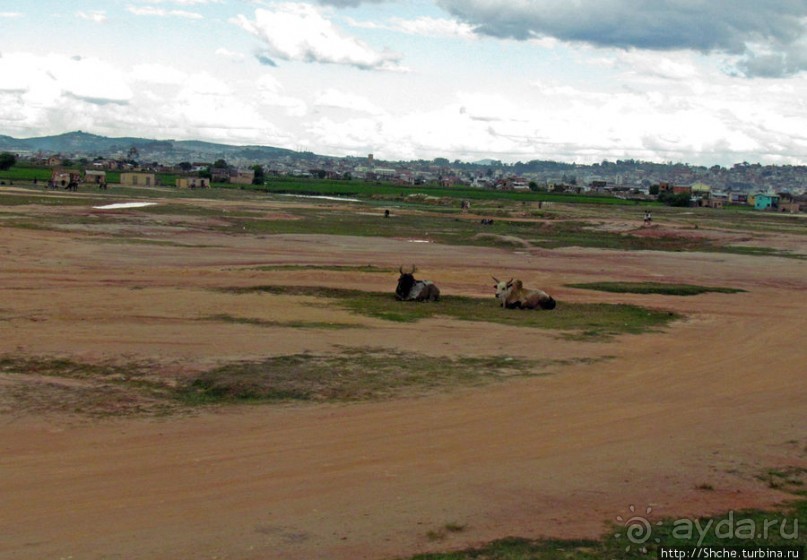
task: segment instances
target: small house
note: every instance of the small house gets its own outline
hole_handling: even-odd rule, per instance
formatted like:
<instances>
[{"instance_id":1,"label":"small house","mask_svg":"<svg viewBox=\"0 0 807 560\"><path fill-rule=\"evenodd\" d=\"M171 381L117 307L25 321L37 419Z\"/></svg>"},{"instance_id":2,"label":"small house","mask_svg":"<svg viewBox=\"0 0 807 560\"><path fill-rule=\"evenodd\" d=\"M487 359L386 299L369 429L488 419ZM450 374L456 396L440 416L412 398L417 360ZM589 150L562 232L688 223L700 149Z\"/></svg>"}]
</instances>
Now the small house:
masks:
<instances>
[{"instance_id":1,"label":"small house","mask_svg":"<svg viewBox=\"0 0 807 560\"><path fill-rule=\"evenodd\" d=\"M744 192L730 192L728 195L728 203L733 204L743 205L748 204L748 194Z\"/></svg>"},{"instance_id":2,"label":"small house","mask_svg":"<svg viewBox=\"0 0 807 560\"><path fill-rule=\"evenodd\" d=\"M230 182L230 170L227 168L223 168L213 167L210 169L211 177L211 181L218 183L225 183Z\"/></svg>"},{"instance_id":3,"label":"small house","mask_svg":"<svg viewBox=\"0 0 807 560\"><path fill-rule=\"evenodd\" d=\"M126 186L145 186L147 187L156 186L156 181L155 174L151 173L135 172L122 172L120 175L120 184Z\"/></svg>"},{"instance_id":4,"label":"small house","mask_svg":"<svg viewBox=\"0 0 807 560\"><path fill-rule=\"evenodd\" d=\"M255 171L251 169L247 170L238 170L237 172L230 174L229 179L230 183L246 185L250 185L253 183L255 176Z\"/></svg>"},{"instance_id":5,"label":"small house","mask_svg":"<svg viewBox=\"0 0 807 560\"><path fill-rule=\"evenodd\" d=\"M778 208L780 198L777 194L763 193L759 193L754 196L754 208L757 210L777 210Z\"/></svg>"},{"instance_id":6,"label":"small house","mask_svg":"<svg viewBox=\"0 0 807 560\"><path fill-rule=\"evenodd\" d=\"M210 182L208 178L196 177L181 177L176 179L176 188L187 188L191 189L202 188L210 188Z\"/></svg>"},{"instance_id":7,"label":"small house","mask_svg":"<svg viewBox=\"0 0 807 560\"><path fill-rule=\"evenodd\" d=\"M84 176L84 183L95 185L102 185L106 183L106 172L98 170L86 170Z\"/></svg>"},{"instance_id":8,"label":"small house","mask_svg":"<svg viewBox=\"0 0 807 560\"><path fill-rule=\"evenodd\" d=\"M81 174L79 170L53 169L49 183L50 187L55 188L76 189L81 181Z\"/></svg>"}]
</instances>

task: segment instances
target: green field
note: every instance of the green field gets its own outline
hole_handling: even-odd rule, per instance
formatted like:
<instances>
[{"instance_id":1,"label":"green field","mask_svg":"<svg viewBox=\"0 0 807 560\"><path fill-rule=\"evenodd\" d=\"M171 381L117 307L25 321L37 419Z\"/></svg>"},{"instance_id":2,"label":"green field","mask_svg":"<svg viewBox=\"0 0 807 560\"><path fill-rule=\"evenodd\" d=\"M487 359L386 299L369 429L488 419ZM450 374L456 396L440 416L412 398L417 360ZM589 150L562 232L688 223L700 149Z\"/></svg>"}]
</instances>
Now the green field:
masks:
<instances>
[{"instance_id":1,"label":"green field","mask_svg":"<svg viewBox=\"0 0 807 560\"><path fill-rule=\"evenodd\" d=\"M561 194L542 192L524 192L498 191L460 186L447 188L434 185L422 185L412 186L378 182L326 180L310 179L270 178L265 185L255 186L215 185L223 187L279 194L339 196L376 200L404 200L415 195L422 195L426 197L476 201L486 201L499 200L513 202L546 202L569 203L623 205L636 206L638 202L606 196ZM642 202L641 204L657 206L656 202Z\"/></svg>"},{"instance_id":2,"label":"green field","mask_svg":"<svg viewBox=\"0 0 807 560\"><path fill-rule=\"evenodd\" d=\"M272 179L267 186L222 186L201 190L177 189L171 186L146 188L113 186L106 192L86 185L76 193L48 191L28 180L14 185L29 191L1 193L0 205L80 206L119 201L123 197L139 200L160 200L160 204L139 210L131 216L141 220L169 215L182 219L193 216L217 217L215 230L237 235L321 234L422 239L441 244L486 246L510 249L581 247L616 250L695 251L802 259L806 256L789 248L738 245L732 238L725 242L699 232L713 230L747 232L749 241L758 233L807 234L807 223L798 216L745 211L657 207L653 210L658 224L675 224L678 228L663 235L644 235L653 232L641 228L642 210L630 201L612 198L533 193L501 192L463 188L409 187L353 181L332 181L313 179ZM95 216L91 219L48 215L33 221L6 216L5 226L56 230L74 223L88 224L123 218ZM295 219L276 219L261 211L262 202L290 203L283 211ZM194 202L199 200L225 200L245 202L245 208L213 209ZM293 196L312 194L358 198L356 203L305 198L305 208ZM17 166L8 171L6 176L29 177L48 171ZM461 201L473 199L471 214L461 211ZM492 224L480 225L480 215L494 220ZM391 219L383 219L384 210L391 211ZM174 176L164 175L161 180L169 183Z\"/></svg>"}]
</instances>

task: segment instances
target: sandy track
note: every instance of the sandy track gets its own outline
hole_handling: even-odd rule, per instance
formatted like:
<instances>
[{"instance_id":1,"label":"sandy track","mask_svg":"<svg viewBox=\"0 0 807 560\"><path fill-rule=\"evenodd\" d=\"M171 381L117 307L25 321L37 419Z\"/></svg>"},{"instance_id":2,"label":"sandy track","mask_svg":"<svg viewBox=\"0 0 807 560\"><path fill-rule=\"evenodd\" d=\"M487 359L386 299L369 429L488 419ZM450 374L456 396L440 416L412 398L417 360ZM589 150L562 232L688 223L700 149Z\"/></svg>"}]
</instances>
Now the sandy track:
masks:
<instances>
[{"instance_id":1,"label":"sandy track","mask_svg":"<svg viewBox=\"0 0 807 560\"><path fill-rule=\"evenodd\" d=\"M70 355L85 359L141 359L181 369L205 368L219 360L367 345L442 354L508 353L537 358L614 356L607 361L565 367L550 376L430 396L367 404L231 408L184 417L90 420L68 415L0 414L0 558L383 558L476 543L507 535L597 536L632 504L661 516L694 515L737 507L770 505L785 498L753 478L762 470L783 465L805 465L807 383L803 377L805 300L796 294L807 286L802 261L728 255L600 252L585 250L515 252L467 247L417 246L404 241L320 236L239 237L184 233L181 242L206 247L102 244L82 234L58 237L49 232L5 229L0 284L0 353ZM489 274L510 271L547 288L560 300L636 302L686 313L689 317L664 332L624 337L609 343L573 342L502 326L462 325L442 319L398 327L317 308L292 299L219 294L208 288L266 283L269 274L243 267L283 263L396 265L413 261L451 293L488 295ZM676 281L746 288L749 294L711 294L690 298L604 294L562 288L563 283L604 279ZM304 313L311 320L360 321L365 328L313 333L232 325L213 330L198 317L222 311L275 317ZM270 280L333 285L351 277L343 273L275 271ZM426 536L450 522L467 528L436 543ZM383 275L355 275L369 289L386 289L391 280Z\"/></svg>"}]
</instances>

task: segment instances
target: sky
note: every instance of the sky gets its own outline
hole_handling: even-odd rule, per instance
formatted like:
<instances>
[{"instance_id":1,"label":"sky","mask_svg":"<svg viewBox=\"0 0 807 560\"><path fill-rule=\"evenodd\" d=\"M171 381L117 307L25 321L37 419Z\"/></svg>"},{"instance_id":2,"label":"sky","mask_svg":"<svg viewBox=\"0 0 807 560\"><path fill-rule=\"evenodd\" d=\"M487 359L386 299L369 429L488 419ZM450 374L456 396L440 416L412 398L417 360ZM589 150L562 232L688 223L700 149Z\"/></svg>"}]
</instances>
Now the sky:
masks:
<instances>
[{"instance_id":1,"label":"sky","mask_svg":"<svg viewBox=\"0 0 807 560\"><path fill-rule=\"evenodd\" d=\"M518 161L545 160L585 163L622 159L729 166L735 163L807 164L807 0L311 0L307 1L231 0L0 0L0 134L25 138L82 130L92 134L274 146L334 156L374 156L379 160L445 159Z\"/></svg>"}]
</instances>

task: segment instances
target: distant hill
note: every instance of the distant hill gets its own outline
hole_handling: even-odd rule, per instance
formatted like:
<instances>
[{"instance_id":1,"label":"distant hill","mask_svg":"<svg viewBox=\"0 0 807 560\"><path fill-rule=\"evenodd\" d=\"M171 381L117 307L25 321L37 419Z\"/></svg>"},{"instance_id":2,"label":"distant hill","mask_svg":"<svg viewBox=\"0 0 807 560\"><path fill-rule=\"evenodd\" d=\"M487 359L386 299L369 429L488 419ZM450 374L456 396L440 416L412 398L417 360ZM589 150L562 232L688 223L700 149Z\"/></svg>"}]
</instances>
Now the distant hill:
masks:
<instances>
[{"instance_id":1,"label":"distant hill","mask_svg":"<svg viewBox=\"0 0 807 560\"><path fill-rule=\"evenodd\" d=\"M263 146L236 146L198 141L159 140L131 137L121 137L113 138L77 131L53 136L19 139L8 136L0 135L0 150L14 152L54 154L58 153L68 157L126 157L131 149L136 148L140 161L158 161L168 163L177 163L183 161L213 161L217 159L223 159L233 163L240 161L258 162L286 156L295 157L304 155L292 150Z\"/></svg>"}]
</instances>

